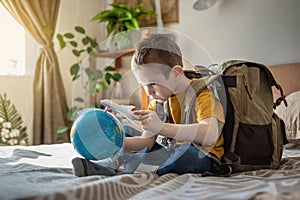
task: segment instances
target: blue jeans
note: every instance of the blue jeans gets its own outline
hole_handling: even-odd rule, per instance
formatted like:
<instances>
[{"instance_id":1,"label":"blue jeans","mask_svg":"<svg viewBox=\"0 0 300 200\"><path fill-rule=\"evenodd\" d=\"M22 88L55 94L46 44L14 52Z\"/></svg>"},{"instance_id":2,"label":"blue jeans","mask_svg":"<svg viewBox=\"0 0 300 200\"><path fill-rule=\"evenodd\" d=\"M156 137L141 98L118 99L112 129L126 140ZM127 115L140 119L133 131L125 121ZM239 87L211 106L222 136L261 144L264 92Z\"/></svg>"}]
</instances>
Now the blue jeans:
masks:
<instances>
[{"instance_id":1,"label":"blue jeans","mask_svg":"<svg viewBox=\"0 0 300 200\"><path fill-rule=\"evenodd\" d=\"M161 165L160 166L156 172L158 175L162 175L168 173L184 174L187 173L202 173L206 171L211 171L212 169L212 164L210 158L206 156L203 152L196 147L189 144L184 144L176 147L172 153L171 153L169 158Z\"/></svg>"},{"instance_id":2,"label":"blue jeans","mask_svg":"<svg viewBox=\"0 0 300 200\"><path fill-rule=\"evenodd\" d=\"M168 151L160 145L157 142L152 149L147 153L142 162L142 163L149 164L158 165L159 167L156 172L159 176L168 173L175 173L179 174L192 173L202 173L206 171L212 171L212 163L210 158L206 156L203 152L196 147L190 144L184 144L176 146L174 149ZM125 127L125 131L128 135L132 136L136 136L141 134L140 132L130 127Z\"/></svg>"}]
</instances>

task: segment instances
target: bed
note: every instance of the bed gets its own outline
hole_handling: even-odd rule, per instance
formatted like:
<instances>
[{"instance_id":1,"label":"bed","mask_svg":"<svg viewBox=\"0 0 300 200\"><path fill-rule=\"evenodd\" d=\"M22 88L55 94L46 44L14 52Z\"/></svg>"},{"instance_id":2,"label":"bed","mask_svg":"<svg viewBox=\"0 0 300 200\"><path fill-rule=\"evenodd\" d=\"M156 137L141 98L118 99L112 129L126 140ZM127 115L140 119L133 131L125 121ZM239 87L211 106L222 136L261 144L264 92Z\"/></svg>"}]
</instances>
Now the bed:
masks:
<instances>
[{"instance_id":1,"label":"bed","mask_svg":"<svg viewBox=\"0 0 300 200\"><path fill-rule=\"evenodd\" d=\"M281 84L286 93L288 102L292 108L287 112L282 106L275 111L286 121L288 134L291 143L285 145L281 167L276 170L265 169L234 174L230 177L203 177L199 174L186 174L182 175L172 174L167 174L159 177L153 173L146 173L126 174L112 177L102 176L77 177L73 175L72 170L71 159L75 157L79 156L70 143L30 146L6 146L0 147L0 199L57 199L61 200L68 199L168 199L300 199L300 138L299 125L300 109L298 105L300 101L300 84L296 84L300 78L300 64L287 64L269 67L276 78Z\"/></svg>"}]
</instances>

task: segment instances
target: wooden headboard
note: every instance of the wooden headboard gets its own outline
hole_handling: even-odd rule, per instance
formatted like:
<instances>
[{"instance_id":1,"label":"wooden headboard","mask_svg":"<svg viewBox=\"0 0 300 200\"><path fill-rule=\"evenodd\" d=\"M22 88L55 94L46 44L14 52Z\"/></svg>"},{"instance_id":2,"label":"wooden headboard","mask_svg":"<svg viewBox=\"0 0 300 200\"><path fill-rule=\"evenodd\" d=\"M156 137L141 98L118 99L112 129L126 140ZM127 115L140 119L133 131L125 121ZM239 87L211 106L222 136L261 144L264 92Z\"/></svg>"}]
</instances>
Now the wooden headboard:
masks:
<instances>
[{"instance_id":1,"label":"wooden headboard","mask_svg":"<svg viewBox=\"0 0 300 200\"><path fill-rule=\"evenodd\" d=\"M270 66L269 68L278 83L280 84L283 89L286 96L296 91L300 91L300 63L291 63L289 64L285 64ZM278 98L279 94L278 90L274 90L274 96Z\"/></svg>"}]
</instances>

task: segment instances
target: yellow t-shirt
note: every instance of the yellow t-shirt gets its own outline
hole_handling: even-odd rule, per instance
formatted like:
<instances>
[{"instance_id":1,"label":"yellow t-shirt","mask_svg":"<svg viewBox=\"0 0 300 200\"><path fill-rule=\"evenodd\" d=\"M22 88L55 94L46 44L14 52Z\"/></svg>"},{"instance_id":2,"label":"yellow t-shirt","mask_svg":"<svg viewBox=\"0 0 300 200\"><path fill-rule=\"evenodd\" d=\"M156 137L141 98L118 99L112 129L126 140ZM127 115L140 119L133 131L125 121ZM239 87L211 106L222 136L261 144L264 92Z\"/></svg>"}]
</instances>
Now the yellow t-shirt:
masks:
<instances>
[{"instance_id":1,"label":"yellow t-shirt","mask_svg":"<svg viewBox=\"0 0 300 200\"><path fill-rule=\"evenodd\" d=\"M212 95L208 89L204 89L198 96L195 102L195 112L196 116L195 123L209 117L214 117L218 119L220 132L225 121L224 116L223 109L221 103ZM173 96L168 99L171 115L173 120L176 125L182 123L182 117L184 109L184 101L185 93ZM203 148L209 152L212 153L220 159L224 153L224 147L223 149L224 139L222 133L219 138L215 144L211 146L201 146ZM155 110L155 101L151 101L149 105L149 109ZM199 146L201 145L195 144Z\"/></svg>"}]
</instances>

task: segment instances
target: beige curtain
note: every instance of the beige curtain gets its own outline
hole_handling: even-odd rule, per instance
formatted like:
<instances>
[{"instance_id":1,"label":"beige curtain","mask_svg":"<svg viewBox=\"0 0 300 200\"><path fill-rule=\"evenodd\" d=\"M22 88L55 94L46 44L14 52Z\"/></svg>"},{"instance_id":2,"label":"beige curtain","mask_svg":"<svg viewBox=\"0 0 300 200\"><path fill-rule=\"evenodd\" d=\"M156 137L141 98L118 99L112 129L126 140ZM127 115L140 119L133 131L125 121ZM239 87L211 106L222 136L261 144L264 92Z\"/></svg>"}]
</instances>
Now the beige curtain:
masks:
<instances>
[{"instance_id":1,"label":"beige curtain","mask_svg":"<svg viewBox=\"0 0 300 200\"><path fill-rule=\"evenodd\" d=\"M24 27L42 47L40 50L40 54L36 63L36 67L33 86L34 94L34 105L33 144L53 143L57 143L57 136L56 131L59 126L67 122L67 111L68 109L66 101L66 97L61 77L56 53L55 53L52 40L53 38L53 34L51 30L54 32L56 24L60 1L61 0L1 0L1 2L4 6L20 24L22 24Z\"/></svg>"}]
</instances>

